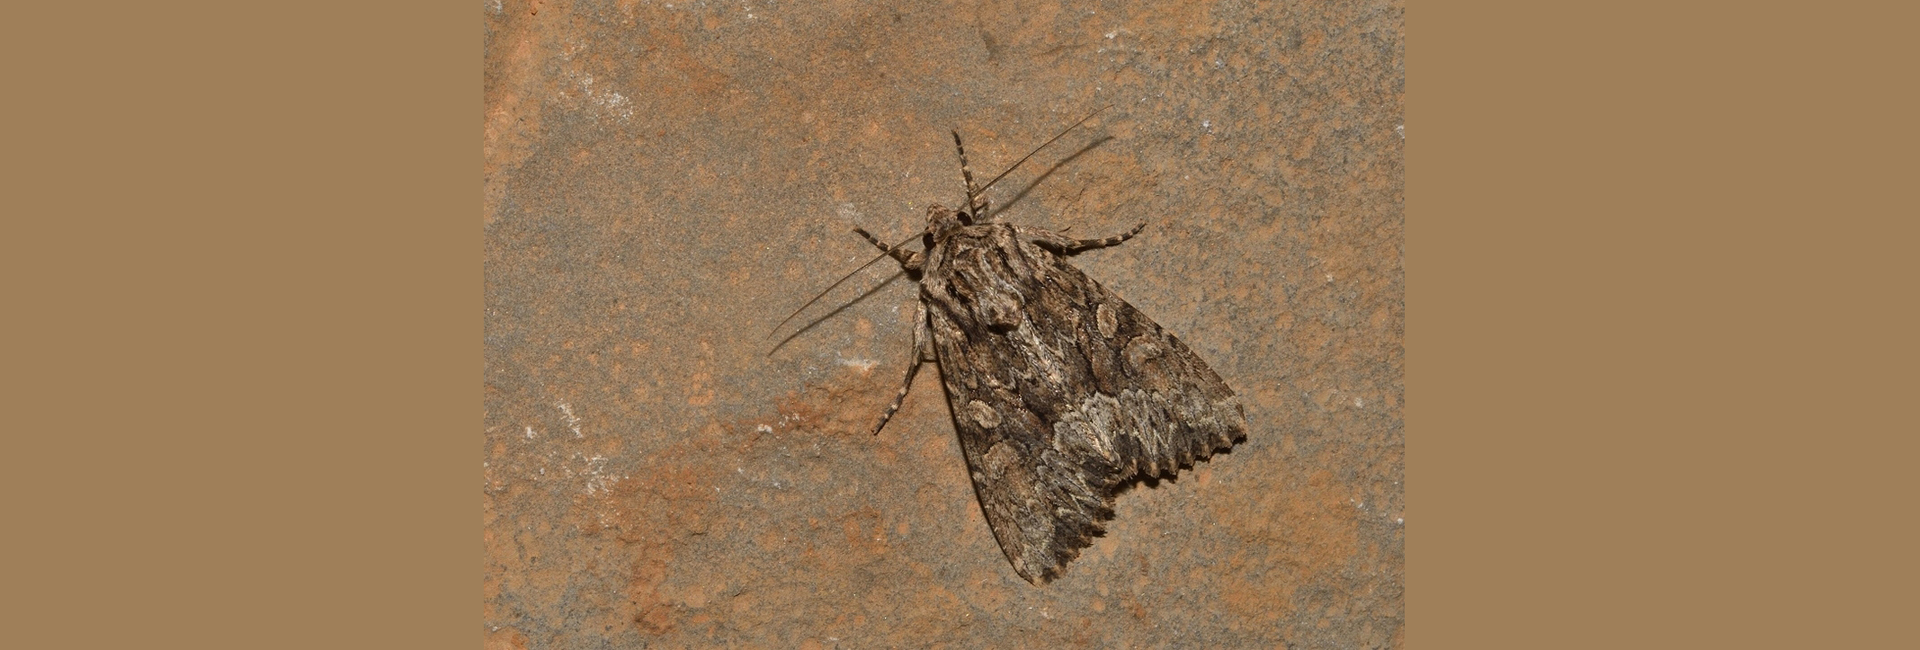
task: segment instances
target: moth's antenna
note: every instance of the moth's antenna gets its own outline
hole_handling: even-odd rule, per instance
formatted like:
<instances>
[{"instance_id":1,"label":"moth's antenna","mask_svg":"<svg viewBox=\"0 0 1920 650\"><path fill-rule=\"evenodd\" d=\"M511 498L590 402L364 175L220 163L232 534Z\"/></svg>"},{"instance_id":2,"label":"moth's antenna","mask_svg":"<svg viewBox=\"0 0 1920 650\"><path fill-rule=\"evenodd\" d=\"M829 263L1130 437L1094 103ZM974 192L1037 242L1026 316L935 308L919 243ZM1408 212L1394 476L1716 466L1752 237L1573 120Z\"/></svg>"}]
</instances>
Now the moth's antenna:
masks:
<instances>
[{"instance_id":1,"label":"moth's antenna","mask_svg":"<svg viewBox=\"0 0 1920 650\"><path fill-rule=\"evenodd\" d=\"M1015 163L1005 171L977 189L975 193L982 193L1041 150L1085 122L1112 106L1111 104L1095 111L1065 129L1060 133L1038 147Z\"/></svg>"},{"instance_id":2,"label":"moth's antenna","mask_svg":"<svg viewBox=\"0 0 1920 650\"><path fill-rule=\"evenodd\" d=\"M1113 106L1110 104L1094 111L1068 127L1060 133L1038 147L1015 163L1005 171L978 188L973 188L971 175L965 161L965 156L957 130L953 133L957 147L961 150L963 174L969 187L968 208L973 210L976 197L981 196L985 191L1043 149L1093 117ZM766 337L769 338L796 317L843 283L867 267L889 255L883 252L838 280L781 321ZM894 245L895 249L926 233L922 231L911 236Z\"/></svg>"},{"instance_id":3,"label":"moth's antenna","mask_svg":"<svg viewBox=\"0 0 1920 650\"><path fill-rule=\"evenodd\" d=\"M884 252L844 276L832 284L806 303L796 310L769 332L767 338L771 337L795 317L846 281L875 262L889 255ZM902 246L925 233L916 233L906 239L894 245L894 249Z\"/></svg>"},{"instance_id":4,"label":"moth's antenna","mask_svg":"<svg viewBox=\"0 0 1920 650\"><path fill-rule=\"evenodd\" d=\"M981 189L975 186L960 135L956 129L951 131L958 152L967 194L965 214L967 219L970 223L977 219L984 220L985 216L981 214L984 210L980 200Z\"/></svg>"}]
</instances>

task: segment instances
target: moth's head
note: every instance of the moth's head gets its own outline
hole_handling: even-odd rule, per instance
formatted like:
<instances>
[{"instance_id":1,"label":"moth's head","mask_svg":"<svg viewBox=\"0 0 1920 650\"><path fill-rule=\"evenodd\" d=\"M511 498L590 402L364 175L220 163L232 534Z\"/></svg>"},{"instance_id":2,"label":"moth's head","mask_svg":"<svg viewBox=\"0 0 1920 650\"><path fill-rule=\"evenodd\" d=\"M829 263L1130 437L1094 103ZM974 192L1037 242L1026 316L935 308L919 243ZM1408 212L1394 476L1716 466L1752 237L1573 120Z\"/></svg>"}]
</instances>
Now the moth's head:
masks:
<instances>
[{"instance_id":1,"label":"moth's head","mask_svg":"<svg viewBox=\"0 0 1920 650\"><path fill-rule=\"evenodd\" d=\"M927 225L926 232L930 234L935 241L943 240L954 231L968 224L967 216L963 213L935 204L929 206L927 214Z\"/></svg>"}]
</instances>

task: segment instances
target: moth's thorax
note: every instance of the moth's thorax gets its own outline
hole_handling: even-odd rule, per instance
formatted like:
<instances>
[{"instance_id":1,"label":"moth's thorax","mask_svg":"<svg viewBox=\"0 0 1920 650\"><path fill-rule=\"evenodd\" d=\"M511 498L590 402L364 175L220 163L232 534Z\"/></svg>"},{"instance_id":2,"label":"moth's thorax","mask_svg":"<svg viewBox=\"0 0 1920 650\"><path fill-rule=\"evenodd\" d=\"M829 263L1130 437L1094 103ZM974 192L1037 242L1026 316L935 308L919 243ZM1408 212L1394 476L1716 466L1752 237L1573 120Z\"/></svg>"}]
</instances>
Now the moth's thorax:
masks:
<instances>
[{"instance_id":1,"label":"moth's thorax","mask_svg":"<svg viewBox=\"0 0 1920 650\"><path fill-rule=\"evenodd\" d=\"M1019 247L1015 234L1015 226L999 222L971 223L967 221L965 213L946 209L936 205L929 209L928 230L928 256L922 271L922 281L939 280L952 271L948 265L955 257L970 251L973 255L988 254L996 257L1010 253L1018 255L1013 249Z\"/></svg>"},{"instance_id":2,"label":"moth's thorax","mask_svg":"<svg viewBox=\"0 0 1920 650\"><path fill-rule=\"evenodd\" d=\"M935 242L939 242L945 239L958 229L968 225L959 212L934 203L928 207L926 232L931 234Z\"/></svg>"},{"instance_id":3,"label":"moth's thorax","mask_svg":"<svg viewBox=\"0 0 1920 650\"><path fill-rule=\"evenodd\" d=\"M926 228L928 257L922 270L923 278L938 278L945 273L946 262L950 255L950 246L953 238L964 230L971 227L966 215L938 204L931 204L927 210L927 223Z\"/></svg>"},{"instance_id":4,"label":"moth's thorax","mask_svg":"<svg viewBox=\"0 0 1920 650\"><path fill-rule=\"evenodd\" d=\"M934 241L921 276L922 299L937 316L981 331L1007 332L1018 328L1025 319L1026 294L1033 290L1035 273L1043 264L1034 259L1037 251L1019 241L1016 226L998 222L967 225L950 228Z\"/></svg>"}]
</instances>

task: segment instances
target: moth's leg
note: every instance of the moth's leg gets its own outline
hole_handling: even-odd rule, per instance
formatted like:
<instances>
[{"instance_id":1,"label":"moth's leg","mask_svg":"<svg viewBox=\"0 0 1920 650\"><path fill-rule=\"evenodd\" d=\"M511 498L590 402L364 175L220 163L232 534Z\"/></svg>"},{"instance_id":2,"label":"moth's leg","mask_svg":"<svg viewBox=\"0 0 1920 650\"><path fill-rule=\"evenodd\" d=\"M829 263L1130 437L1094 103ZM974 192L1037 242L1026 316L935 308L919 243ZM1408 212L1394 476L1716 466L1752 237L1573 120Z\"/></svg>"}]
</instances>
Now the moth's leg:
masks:
<instances>
[{"instance_id":1,"label":"moth's leg","mask_svg":"<svg viewBox=\"0 0 1920 650\"><path fill-rule=\"evenodd\" d=\"M891 403L880 418L872 434L877 435L894 413L901 407L919 367L924 360L928 360L932 351L932 340L926 305L923 301L916 310L916 326L914 332L914 351L902 385Z\"/></svg>"},{"instance_id":2,"label":"moth's leg","mask_svg":"<svg viewBox=\"0 0 1920 650\"><path fill-rule=\"evenodd\" d=\"M985 223L990 205L979 189L975 185L960 136L956 129L952 133L961 162L963 177L966 187L968 202L967 210L975 224Z\"/></svg>"},{"instance_id":3,"label":"moth's leg","mask_svg":"<svg viewBox=\"0 0 1920 650\"><path fill-rule=\"evenodd\" d=\"M920 252L910 252L901 248L890 246L879 240L874 236L861 228L855 227L853 231L864 238L900 263L904 269L911 271L920 271L924 265L924 255Z\"/></svg>"},{"instance_id":4,"label":"moth's leg","mask_svg":"<svg viewBox=\"0 0 1920 650\"><path fill-rule=\"evenodd\" d=\"M1142 222L1131 230L1122 234L1100 239L1074 239L1042 228L1023 226L1017 227L1021 235L1035 243L1064 254L1070 254L1092 249L1116 245L1134 237L1146 227L1146 222Z\"/></svg>"}]
</instances>

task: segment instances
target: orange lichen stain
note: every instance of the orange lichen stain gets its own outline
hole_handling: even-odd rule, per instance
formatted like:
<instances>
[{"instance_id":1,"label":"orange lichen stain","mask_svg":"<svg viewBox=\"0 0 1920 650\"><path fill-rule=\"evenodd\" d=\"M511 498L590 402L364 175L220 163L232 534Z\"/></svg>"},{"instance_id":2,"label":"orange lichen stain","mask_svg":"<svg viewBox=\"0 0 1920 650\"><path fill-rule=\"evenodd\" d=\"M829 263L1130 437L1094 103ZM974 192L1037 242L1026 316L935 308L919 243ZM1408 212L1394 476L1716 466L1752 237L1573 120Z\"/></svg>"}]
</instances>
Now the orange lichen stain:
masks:
<instances>
[{"instance_id":1,"label":"orange lichen stain","mask_svg":"<svg viewBox=\"0 0 1920 650\"><path fill-rule=\"evenodd\" d=\"M760 549L770 552L785 546L787 541L781 531L772 529L767 529L754 537L754 542Z\"/></svg>"},{"instance_id":2,"label":"orange lichen stain","mask_svg":"<svg viewBox=\"0 0 1920 650\"><path fill-rule=\"evenodd\" d=\"M500 504L524 504L534 497L529 492L544 492L544 488L532 480L509 480L501 487L487 492L483 501L483 541L485 569L482 585L484 620L501 620L494 597L502 593L512 593L525 602L553 603L562 600L574 574L564 562L554 562L551 558L568 556L570 543L555 534L555 529L582 526L581 513L575 512L558 521L541 520L516 526L500 526ZM541 624L558 624L550 617Z\"/></svg>"},{"instance_id":3,"label":"orange lichen stain","mask_svg":"<svg viewBox=\"0 0 1920 650\"><path fill-rule=\"evenodd\" d=\"M730 582L709 571L690 572L682 571L678 579L670 578L664 581L656 590L662 599L671 604L684 607L691 610L701 610L732 593ZM711 620L709 615L702 613L697 613L687 621L690 625L699 626Z\"/></svg>"},{"instance_id":4,"label":"orange lichen stain","mask_svg":"<svg viewBox=\"0 0 1920 650\"><path fill-rule=\"evenodd\" d=\"M759 603L759 598L754 592L748 591L735 595L728 603L730 611L737 616L754 612Z\"/></svg>"},{"instance_id":5,"label":"orange lichen stain","mask_svg":"<svg viewBox=\"0 0 1920 650\"><path fill-rule=\"evenodd\" d=\"M515 628L503 627L488 634L483 646L485 650L526 650L528 646L528 640L526 636Z\"/></svg>"},{"instance_id":6,"label":"orange lichen stain","mask_svg":"<svg viewBox=\"0 0 1920 650\"><path fill-rule=\"evenodd\" d=\"M638 613L634 616L634 620L642 630L657 635L666 633L673 629L670 611L665 604L659 601L658 597L649 592L634 597L633 604L638 609Z\"/></svg>"},{"instance_id":7,"label":"orange lichen stain","mask_svg":"<svg viewBox=\"0 0 1920 650\"><path fill-rule=\"evenodd\" d=\"M1291 150L1289 155L1294 160L1303 160L1309 157L1312 153L1317 140L1314 135L1310 133L1302 137Z\"/></svg>"},{"instance_id":8,"label":"orange lichen stain","mask_svg":"<svg viewBox=\"0 0 1920 650\"><path fill-rule=\"evenodd\" d=\"M483 100L483 220L491 223L506 195L508 171L520 166L534 150L530 143L539 138L543 102L539 100L548 84L543 63L550 54L542 44L546 36L540 23L526 19L518 12L505 12L496 23L495 45L483 54L483 71L490 82L485 84ZM536 12L530 6L528 16Z\"/></svg>"},{"instance_id":9,"label":"orange lichen stain","mask_svg":"<svg viewBox=\"0 0 1920 650\"><path fill-rule=\"evenodd\" d=\"M888 635L886 645L892 647L912 647L919 640L950 637L959 619L968 609L965 602L957 595L936 583L928 581L906 592L903 596L885 595L876 591L868 598L872 606L886 606L891 598L900 624Z\"/></svg>"},{"instance_id":10,"label":"orange lichen stain","mask_svg":"<svg viewBox=\"0 0 1920 650\"><path fill-rule=\"evenodd\" d=\"M876 556L885 554L887 550L887 540L884 523L879 512L872 508L863 508L842 517L841 522L849 550L857 554Z\"/></svg>"},{"instance_id":11,"label":"orange lichen stain","mask_svg":"<svg viewBox=\"0 0 1920 650\"><path fill-rule=\"evenodd\" d=\"M1111 535L1095 537L1092 545L1085 556L1089 560L1095 558L1103 560L1111 560L1119 546L1120 542Z\"/></svg>"},{"instance_id":12,"label":"orange lichen stain","mask_svg":"<svg viewBox=\"0 0 1920 650\"><path fill-rule=\"evenodd\" d=\"M660 590L672 561L687 536L704 533L710 525L706 514L713 500L713 465L696 462L704 453L696 440L687 440L652 455L647 465L613 488L613 500L622 505L613 527L619 532L617 537L633 555L626 588L627 615L642 631L661 635L675 627L675 606Z\"/></svg>"},{"instance_id":13,"label":"orange lichen stain","mask_svg":"<svg viewBox=\"0 0 1920 650\"><path fill-rule=\"evenodd\" d=\"M687 403L692 406L706 406L713 402L716 391L709 385L712 379L711 372L696 372L690 377L687 392Z\"/></svg>"},{"instance_id":14,"label":"orange lichen stain","mask_svg":"<svg viewBox=\"0 0 1920 650\"><path fill-rule=\"evenodd\" d=\"M1302 586L1336 582L1338 573L1356 561L1359 544L1358 510L1351 505L1359 490L1337 481L1331 471L1319 470L1302 482L1292 483L1279 490L1250 490L1231 493L1213 505L1219 511L1218 518L1247 541L1246 551L1231 558L1219 576L1228 610L1235 615L1247 617L1257 624L1273 624L1292 615L1290 604L1295 591Z\"/></svg>"},{"instance_id":15,"label":"orange lichen stain","mask_svg":"<svg viewBox=\"0 0 1920 650\"><path fill-rule=\"evenodd\" d=\"M835 373L824 383L811 385L775 400L775 412L772 417L753 417L737 419L724 424L737 430L758 431L763 425L771 435L801 434L846 437L871 434L874 422L891 397L886 382L855 366L842 366L842 372ZM873 404L870 414L847 408L847 404Z\"/></svg>"}]
</instances>

